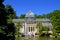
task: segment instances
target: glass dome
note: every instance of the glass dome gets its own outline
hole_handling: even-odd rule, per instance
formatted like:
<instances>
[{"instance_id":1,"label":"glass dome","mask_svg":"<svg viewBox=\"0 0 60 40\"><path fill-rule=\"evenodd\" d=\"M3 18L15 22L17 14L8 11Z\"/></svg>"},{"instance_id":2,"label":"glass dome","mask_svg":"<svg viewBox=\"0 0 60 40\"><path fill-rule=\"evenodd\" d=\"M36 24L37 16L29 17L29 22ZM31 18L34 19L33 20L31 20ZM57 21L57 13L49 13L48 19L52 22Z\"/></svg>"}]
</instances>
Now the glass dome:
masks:
<instances>
[{"instance_id":1,"label":"glass dome","mask_svg":"<svg viewBox=\"0 0 60 40\"><path fill-rule=\"evenodd\" d=\"M26 13L25 17L35 17L34 13L30 10L29 10L27 14Z\"/></svg>"}]
</instances>

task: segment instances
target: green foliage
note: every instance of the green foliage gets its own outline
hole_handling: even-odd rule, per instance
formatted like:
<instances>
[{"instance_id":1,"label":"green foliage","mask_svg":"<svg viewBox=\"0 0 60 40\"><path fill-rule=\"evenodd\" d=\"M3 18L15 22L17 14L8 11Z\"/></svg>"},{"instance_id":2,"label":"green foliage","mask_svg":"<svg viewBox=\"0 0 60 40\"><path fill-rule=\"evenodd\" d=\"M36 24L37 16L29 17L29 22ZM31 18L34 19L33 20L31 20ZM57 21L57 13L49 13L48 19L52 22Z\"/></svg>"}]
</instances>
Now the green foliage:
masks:
<instances>
[{"instance_id":1,"label":"green foliage","mask_svg":"<svg viewBox=\"0 0 60 40\"><path fill-rule=\"evenodd\" d=\"M45 18L45 14L41 15L35 15L35 18Z\"/></svg>"},{"instance_id":2,"label":"green foliage","mask_svg":"<svg viewBox=\"0 0 60 40\"><path fill-rule=\"evenodd\" d=\"M42 31L41 32L42 28L42 23L40 22L38 22L36 27L38 30L40 34Z\"/></svg>"},{"instance_id":3,"label":"green foliage","mask_svg":"<svg viewBox=\"0 0 60 40\"><path fill-rule=\"evenodd\" d=\"M0 40L7 40L7 27L6 29L7 25L7 20L6 22L7 16L6 18L7 14L8 13L6 13L4 4L2 2L5 0L0 0Z\"/></svg>"},{"instance_id":4,"label":"green foliage","mask_svg":"<svg viewBox=\"0 0 60 40\"><path fill-rule=\"evenodd\" d=\"M5 25L7 25L7 21L6 23L7 16L6 18L7 14L5 10L5 6L1 3L0 4L0 26Z\"/></svg>"},{"instance_id":5,"label":"green foliage","mask_svg":"<svg viewBox=\"0 0 60 40\"><path fill-rule=\"evenodd\" d=\"M5 34L6 34L4 30L7 28L4 26L0 26L0 33Z\"/></svg>"},{"instance_id":6,"label":"green foliage","mask_svg":"<svg viewBox=\"0 0 60 40\"><path fill-rule=\"evenodd\" d=\"M25 18L25 14L23 14L19 17L22 19Z\"/></svg>"},{"instance_id":7,"label":"green foliage","mask_svg":"<svg viewBox=\"0 0 60 40\"><path fill-rule=\"evenodd\" d=\"M20 28L22 27L22 23L20 22L16 22L15 24L16 30L15 34L19 36L20 32Z\"/></svg>"},{"instance_id":8,"label":"green foliage","mask_svg":"<svg viewBox=\"0 0 60 40\"><path fill-rule=\"evenodd\" d=\"M7 8L6 9L2 2L5 0L0 0L0 40L15 40L15 35L14 37L15 33L15 27L13 23L12 22L12 18L14 18L13 14L14 15L15 15L14 11L11 7L11 6Z\"/></svg>"},{"instance_id":9,"label":"green foliage","mask_svg":"<svg viewBox=\"0 0 60 40\"><path fill-rule=\"evenodd\" d=\"M15 40L15 27L13 23L9 23L7 26L7 34L8 40Z\"/></svg>"},{"instance_id":10,"label":"green foliage","mask_svg":"<svg viewBox=\"0 0 60 40\"><path fill-rule=\"evenodd\" d=\"M54 10L54 11L48 14L47 15L48 18L51 19L51 23L53 24L53 28L57 31L55 32L60 32L60 10Z\"/></svg>"},{"instance_id":11,"label":"green foliage","mask_svg":"<svg viewBox=\"0 0 60 40\"><path fill-rule=\"evenodd\" d=\"M12 19L16 17L16 14L11 5L7 4L9 5L6 5L6 11L8 15L7 16L7 24L8 22L7 27L8 31L7 29L8 33L7 35L9 39L10 40L14 40L15 36L14 37L15 33L15 27L13 23L12 24Z\"/></svg>"},{"instance_id":12,"label":"green foliage","mask_svg":"<svg viewBox=\"0 0 60 40\"><path fill-rule=\"evenodd\" d=\"M20 21L19 23L18 21L16 24L17 27L21 25Z\"/></svg>"},{"instance_id":13,"label":"green foliage","mask_svg":"<svg viewBox=\"0 0 60 40\"><path fill-rule=\"evenodd\" d=\"M59 34L58 33L54 33L53 36L59 36Z\"/></svg>"},{"instance_id":14,"label":"green foliage","mask_svg":"<svg viewBox=\"0 0 60 40\"><path fill-rule=\"evenodd\" d=\"M43 28L42 26L42 31L49 31L49 28L45 26Z\"/></svg>"},{"instance_id":15,"label":"green foliage","mask_svg":"<svg viewBox=\"0 0 60 40\"><path fill-rule=\"evenodd\" d=\"M5 8L6 8L6 12L8 13L8 17L7 15L8 19L11 18L12 18L12 19L17 17L16 14L16 13L12 7L11 5L7 4Z\"/></svg>"}]
</instances>

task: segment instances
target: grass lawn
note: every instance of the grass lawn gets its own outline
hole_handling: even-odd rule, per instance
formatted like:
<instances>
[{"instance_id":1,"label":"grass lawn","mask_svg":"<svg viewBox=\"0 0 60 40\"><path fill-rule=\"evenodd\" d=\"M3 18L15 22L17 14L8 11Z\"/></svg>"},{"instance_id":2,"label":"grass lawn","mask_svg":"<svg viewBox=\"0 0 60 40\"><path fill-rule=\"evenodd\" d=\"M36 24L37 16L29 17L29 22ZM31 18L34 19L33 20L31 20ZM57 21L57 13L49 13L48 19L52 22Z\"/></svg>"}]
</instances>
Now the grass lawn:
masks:
<instances>
[{"instance_id":1,"label":"grass lawn","mask_svg":"<svg viewBox=\"0 0 60 40\"><path fill-rule=\"evenodd\" d=\"M14 40L22 40L22 38L20 37L16 37L16 39Z\"/></svg>"},{"instance_id":2,"label":"grass lawn","mask_svg":"<svg viewBox=\"0 0 60 40\"><path fill-rule=\"evenodd\" d=\"M60 40L60 38L52 38L44 37L40 37L38 38L37 39L38 40ZM23 38L21 37L16 37L16 39L14 40L23 40ZM35 39L37 38L32 38L30 39L27 40L37 40Z\"/></svg>"},{"instance_id":3,"label":"grass lawn","mask_svg":"<svg viewBox=\"0 0 60 40\"><path fill-rule=\"evenodd\" d=\"M53 38L43 37L39 37L38 40L60 40L60 38Z\"/></svg>"}]
</instances>

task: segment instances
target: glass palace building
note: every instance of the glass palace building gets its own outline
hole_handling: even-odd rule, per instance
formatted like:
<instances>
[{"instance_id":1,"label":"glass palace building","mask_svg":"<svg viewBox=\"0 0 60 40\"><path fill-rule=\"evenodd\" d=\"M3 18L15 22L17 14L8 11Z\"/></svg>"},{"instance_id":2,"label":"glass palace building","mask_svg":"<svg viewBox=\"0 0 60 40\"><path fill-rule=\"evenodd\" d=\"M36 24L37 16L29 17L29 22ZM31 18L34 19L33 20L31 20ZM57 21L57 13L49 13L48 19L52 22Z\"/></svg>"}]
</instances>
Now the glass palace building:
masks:
<instances>
[{"instance_id":1,"label":"glass palace building","mask_svg":"<svg viewBox=\"0 0 60 40\"><path fill-rule=\"evenodd\" d=\"M26 14L24 19L13 19L13 23L15 23L15 26L17 22L20 22L22 26L22 28L20 25L20 32L24 34L25 32L25 34L29 34L30 36L31 32L34 36L37 32L39 30L35 27L37 27L37 23L40 22L42 23L42 26L44 26L48 27L51 32L52 28L52 24L51 24L49 19L42 18L40 19L35 18L35 14L31 11L28 11Z\"/></svg>"}]
</instances>

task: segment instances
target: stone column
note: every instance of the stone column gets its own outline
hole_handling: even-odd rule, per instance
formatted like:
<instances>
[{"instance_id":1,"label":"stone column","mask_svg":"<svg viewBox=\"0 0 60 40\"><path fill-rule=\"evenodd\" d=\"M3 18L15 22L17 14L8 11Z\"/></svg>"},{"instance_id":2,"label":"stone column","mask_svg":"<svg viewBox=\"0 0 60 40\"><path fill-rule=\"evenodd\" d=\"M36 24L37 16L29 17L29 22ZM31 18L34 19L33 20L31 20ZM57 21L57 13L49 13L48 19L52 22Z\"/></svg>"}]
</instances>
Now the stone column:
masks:
<instances>
[{"instance_id":1,"label":"stone column","mask_svg":"<svg viewBox=\"0 0 60 40\"><path fill-rule=\"evenodd\" d=\"M24 33L27 37L27 23L25 22Z\"/></svg>"}]
</instances>

